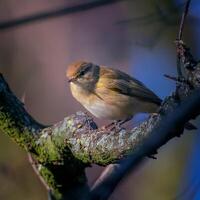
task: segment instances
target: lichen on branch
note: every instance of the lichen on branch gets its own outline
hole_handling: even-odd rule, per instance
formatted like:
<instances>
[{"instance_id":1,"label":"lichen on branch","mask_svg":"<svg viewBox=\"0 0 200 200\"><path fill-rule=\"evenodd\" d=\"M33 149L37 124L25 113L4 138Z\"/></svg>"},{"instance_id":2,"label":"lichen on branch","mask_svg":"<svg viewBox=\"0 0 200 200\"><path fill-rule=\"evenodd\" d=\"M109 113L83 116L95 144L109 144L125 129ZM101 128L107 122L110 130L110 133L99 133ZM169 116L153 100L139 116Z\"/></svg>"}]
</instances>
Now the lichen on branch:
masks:
<instances>
[{"instance_id":1,"label":"lichen on branch","mask_svg":"<svg viewBox=\"0 0 200 200\"><path fill-rule=\"evenodd\" d=\"M20 146L30 153L36 163L34 163L40 175L47 184L50 189L52 194L56 200L63 200L67 198L72 199L79 199L76 192L71 192L79 190L84 191L85 197L89 195L89 188L87 185L87 180L85 174L85 168L93 164L97 164L105 166L112 163L117 163L120 159L136 152L144 147L144 142L147 138L151 138L156 129L169 113L174 113L185 100L190 101L193 91L200 89L200 65L197 63L191 67L188 64L188 59L184 59L187 65L185 69L186 75L186 79L182 80L177 79L177 86L176 90L172 95L165 98L157 114L152 115L146 120L137 126L129 130L117 127L113 129L98 128L92 118L83 112L78 112L51 126L44 126L34 120L27 112L23 104L16 97L9 88L2 75L0 77L0 129L12 139ZM157 149L172 138L178 136L183 133L184 127L187 122L199 115L199 105L196 103L193 110L189 110L183 118L179 117L178 123L172 121L173 127L157 145L150 151L146 152L143 156L150 156L156 153ZM188 50L181 42L180 45L183 56L187 55Z\"/></svg>"}]
</instances>

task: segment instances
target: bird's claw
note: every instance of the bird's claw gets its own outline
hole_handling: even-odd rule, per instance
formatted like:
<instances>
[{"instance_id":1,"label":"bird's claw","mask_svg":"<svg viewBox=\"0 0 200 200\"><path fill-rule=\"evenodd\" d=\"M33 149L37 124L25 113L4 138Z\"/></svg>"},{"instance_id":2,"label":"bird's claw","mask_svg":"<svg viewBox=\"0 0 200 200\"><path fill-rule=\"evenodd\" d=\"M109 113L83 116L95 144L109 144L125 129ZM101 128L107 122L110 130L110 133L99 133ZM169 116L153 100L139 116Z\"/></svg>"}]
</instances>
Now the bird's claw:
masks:
<instances>
[{"instance_id":1,"label":"bird's claw","mask_svg":"<svg viewBox=\"0 0 200 200\"><path fill-rule=\"evenodd\" d=\"M104 130L114 131L114 130L118 132L118 131L122 130L123 127L121 126L132 119L132 116L124 120L116 120L109 124L103 127Z\"/></svg>"},{"instance_id":2,"label":"bird's claw","mask_svg":"<svg viewBox=\"0 0 200 200\"><path fill-rule=\"evenodd\" d=\"M116 120L111 123L102 127L103 130L111 131L115 131L113 130L118 131L122 129L121 124L120 125L121 120Z\"/></svg>"}]
</instances>

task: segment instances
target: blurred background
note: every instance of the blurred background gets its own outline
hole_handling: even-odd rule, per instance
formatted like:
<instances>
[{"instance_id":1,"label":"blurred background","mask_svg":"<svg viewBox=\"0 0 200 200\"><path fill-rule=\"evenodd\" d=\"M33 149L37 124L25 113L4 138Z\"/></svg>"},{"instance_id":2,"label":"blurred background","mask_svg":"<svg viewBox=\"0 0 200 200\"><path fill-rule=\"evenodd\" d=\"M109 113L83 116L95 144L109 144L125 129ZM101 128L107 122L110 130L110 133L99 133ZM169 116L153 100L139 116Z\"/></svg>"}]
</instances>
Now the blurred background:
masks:
<instances>
[{"instance_id":1,"label":"blurred background","mask_svg":"<svg viewBox=\"0 0 200 200\"><path fill-rule=\"evenodd\" d=\"M174 82L163 77L163 74L176 75L176 55L174 44L177 34L182 9L185 1L181 0L165 0L161 1L155 0L114 0L75 0L59 0L55 1L45 0L36 0L32 1L22 0L0 0L0 71L5 77L14 93L20 98L25 96L25 105L30 114L41 123L50 124L60 121L66 116L84 109L72 97L65 75L67 65L78 60L84 60L120 69L130 74L143 82L159 96L163 98L171 93L175 86ZM196 133L187 132L179 139L174 139L160 149L156 160L148 159L139 166L137 170L122 182L112 196L111 200L130 200L134 199L141 200L151 200L200 199L200 162L198 158L199 154L200 138ZM0 137L0 200L7 200L47 200L46 192L28 162L26 153L2 133ZM200 58L200 1L192 0L191 7L184 32L184 40L192 48L192 52L196 58ZM97 178L102 168L97 166L87 169L90 185ZM200 124L197 120L196 125Z\"/></svg>"}]
</instances>

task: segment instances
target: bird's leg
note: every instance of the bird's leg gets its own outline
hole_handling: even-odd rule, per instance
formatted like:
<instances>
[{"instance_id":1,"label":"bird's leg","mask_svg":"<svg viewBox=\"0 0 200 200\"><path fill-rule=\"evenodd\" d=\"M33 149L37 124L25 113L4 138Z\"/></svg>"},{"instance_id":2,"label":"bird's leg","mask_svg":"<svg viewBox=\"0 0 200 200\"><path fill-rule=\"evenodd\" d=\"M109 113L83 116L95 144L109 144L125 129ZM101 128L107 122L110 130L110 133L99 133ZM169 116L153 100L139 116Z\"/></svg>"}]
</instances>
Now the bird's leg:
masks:
<instances>
[{"instance_id":1,"label":"bird's leg","mask_svg":"<svg viewBox=\"0 0 200 200\"><path fill-rule=\"evenodd\" d=\"M152 118L150 117L154 118L158 116L160 114L156 113L151 113L148 117L148 118Z\"/></svg>"},{"instance_id":2,"label":"bird's leg","mask_svg":"<svg viewBox=\"0 0 200 200\"><path fill-rule=\"evenodd\" d=\"M134 117L132 116L129 117L124 120L120 120L119 124L120 126L129 121Z\"/></svg>"},{"instance_id":3,"label":"bird's leg","mask_svg":"<svg viewBox=\"0 0 200 200\"><path fill-rule=\"evenodd\" d=\"M134 117L132 116L130 117L126 118L128 119L122 120L116 120L114 121L110 124L109 124L103 128L110 130L110 131L115 130L121 130L122 127L121 126L125 123L129 121Z\"/></svg>"},{"instance_id":4,"label":"bird's leg","mask_svg":"<svg viewBox=\"0 0 200 200\"><path fill-rule=\"evenodd\" d=\"M105 126L103 126L103 130L104 129L114 130L112 129L117 126L121 120L114 120L113 122Z\"/></svg>"}]
</instances>

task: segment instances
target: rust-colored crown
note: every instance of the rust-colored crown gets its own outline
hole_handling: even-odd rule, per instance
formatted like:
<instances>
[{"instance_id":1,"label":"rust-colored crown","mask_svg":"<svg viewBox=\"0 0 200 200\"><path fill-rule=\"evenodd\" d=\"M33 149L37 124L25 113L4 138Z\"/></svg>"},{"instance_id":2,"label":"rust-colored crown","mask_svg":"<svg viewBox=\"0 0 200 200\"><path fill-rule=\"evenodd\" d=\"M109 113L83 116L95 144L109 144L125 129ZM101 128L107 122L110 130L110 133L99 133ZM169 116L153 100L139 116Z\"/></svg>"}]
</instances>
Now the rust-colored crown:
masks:
<instances>
[{"instance_id":1,"label":"rust-colored crown","mask_svg":"<svg viewBox=\"0 0 200 200\"><path fill-rule=\"evenodd\" d=\"M68 78L75 77L83 66L89 63L85 62L86 61L78 61L76 62L75 62L69 65L66 72L66 75Z\"/></svg>"}]
</instances>

